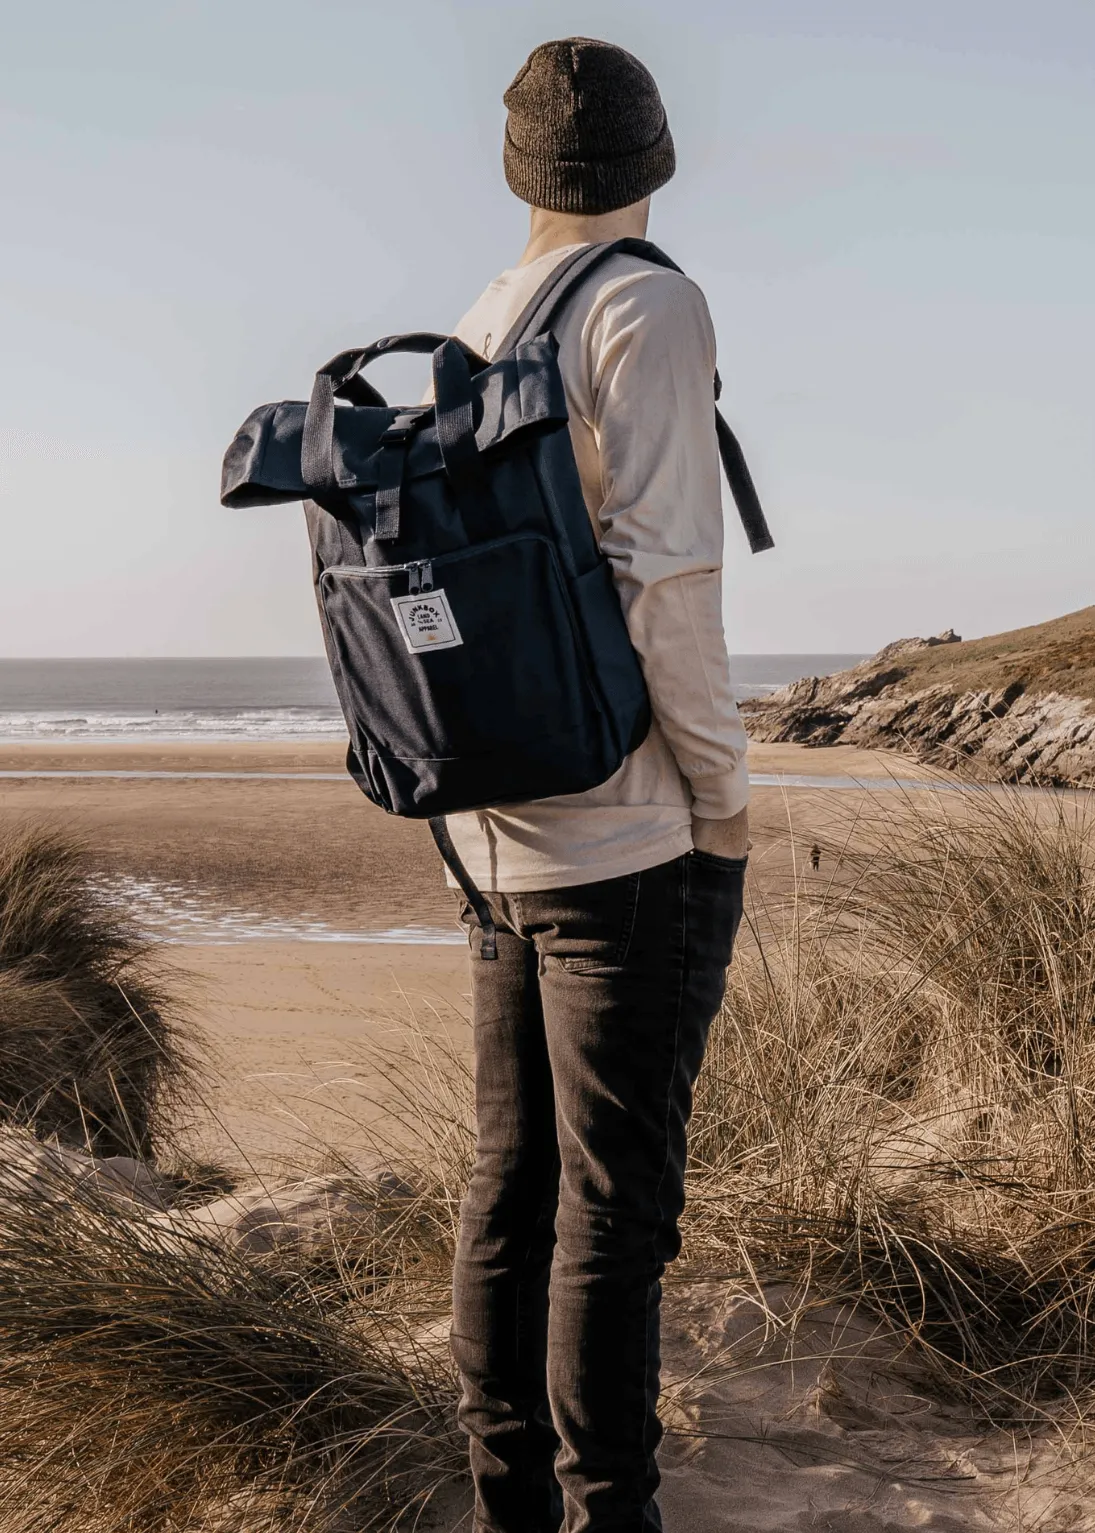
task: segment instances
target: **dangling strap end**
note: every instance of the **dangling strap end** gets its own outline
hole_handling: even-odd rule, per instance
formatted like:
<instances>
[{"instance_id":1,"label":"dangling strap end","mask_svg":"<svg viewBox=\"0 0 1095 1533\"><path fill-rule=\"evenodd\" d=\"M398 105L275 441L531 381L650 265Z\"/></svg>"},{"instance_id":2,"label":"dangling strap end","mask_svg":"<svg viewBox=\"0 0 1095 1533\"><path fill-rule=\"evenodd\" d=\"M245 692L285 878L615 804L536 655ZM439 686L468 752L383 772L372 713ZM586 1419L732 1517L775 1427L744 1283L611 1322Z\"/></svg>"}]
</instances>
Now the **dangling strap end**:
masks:
<instances>
[{"instance_id":1,"label":"dangling strap end","mask_svg":"<svg viewBox=\"0 0 1095 1533\"><path fill-rule=\"evenodd\" d=\"M766 527L761 531L754 532L751 528L746 527L746 533L751 553L756 554L773 549L776 545L773 537Z\"/></svg>"},{"instance_id":2,"label":"dangling strap end","mask_svg":"<svg viewBox=\"0 0 1095 1533\"><path fill-rule=\"evenodd\" d=\"M445 864L453 875L471 908L481 932L479 959L490 961L497 959L497 932L489 904L468 873L454 846L444 815L429 818L428 824L439 852Z\"/></svg>"},{"instance_id":3,"label":"dangling strap end","mask_svg":"<svg viewBox=\"0 0 1095 1533\"><path fill-rule=\"evenodd\" d=\"M716 407L715 420L720 457L751 551L755 554L774 548L775 544L739 443L726 421Z\"/></svg>"}]
</instances>

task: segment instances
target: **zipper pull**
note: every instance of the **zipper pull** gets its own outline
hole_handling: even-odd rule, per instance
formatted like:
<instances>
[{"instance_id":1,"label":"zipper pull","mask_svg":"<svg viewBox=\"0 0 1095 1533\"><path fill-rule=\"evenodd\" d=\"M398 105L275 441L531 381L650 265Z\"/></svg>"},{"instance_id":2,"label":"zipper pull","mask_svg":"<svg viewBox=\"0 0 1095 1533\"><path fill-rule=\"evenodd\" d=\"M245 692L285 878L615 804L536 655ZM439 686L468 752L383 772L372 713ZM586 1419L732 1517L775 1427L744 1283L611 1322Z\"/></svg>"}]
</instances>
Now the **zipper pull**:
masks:
<instances>
[{"instance_id":1,"label":"zipper pull","mask_svg":"<svg viewBox=\"0 0 1095 1533\"><path fill-rule=\"evenodd\" d=\"M432 568L432 563L429 561L424 561L420 567L421 571L421 584L420 589L423 591L432 591L434 588Z\"/></svg>"},{"instance_id":2,"label":"zipper pull","mask_svg":"<svg viewBox=\"0 0 1095 1533\"><path fill-rule=\"evenodd\" d=\"M422 566L416 563L408 566L408 594L414 595L419 593L421 589L421 582Z\"/></svg>"}]
</instances>

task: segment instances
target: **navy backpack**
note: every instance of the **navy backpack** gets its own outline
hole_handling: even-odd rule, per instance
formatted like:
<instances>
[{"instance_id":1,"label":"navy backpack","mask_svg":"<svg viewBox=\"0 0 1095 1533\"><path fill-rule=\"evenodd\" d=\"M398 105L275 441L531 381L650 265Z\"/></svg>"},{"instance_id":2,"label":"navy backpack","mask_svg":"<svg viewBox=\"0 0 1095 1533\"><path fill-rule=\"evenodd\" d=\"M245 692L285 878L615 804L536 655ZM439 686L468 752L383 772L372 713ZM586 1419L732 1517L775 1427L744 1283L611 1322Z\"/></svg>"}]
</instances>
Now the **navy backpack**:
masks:
<instances>
[{"instance_id":1,"label":"navy backpack","mask_svg":"<svg viewBox=\"0 0 1095 1533\"><path fill-rule=\"evenodd\" d=\"M438 847L484 927L483 958L495 955L488 907L460 862L444 824L445 814L585 791L606 781L648 733L650 706L607 561L599 551L579 482L552 325L566 301L597 265L619 251L679 271L664 253L645 241L626 239L582 248L561 262L524 310L489 363L454 338L421 333L390 337L338 355L317 373L310 401L262 405L242 425L224 459L221 500L229 508L303 500L313 552L314 578L327 656L350 736L347 767L366 796L392 814L428 819ZM378 355L398 351L432 354L434 405L392 408L360 374ZM773 544L738 443L713 408L723 465L754 553Z\"/></svg>"}]
</instances>

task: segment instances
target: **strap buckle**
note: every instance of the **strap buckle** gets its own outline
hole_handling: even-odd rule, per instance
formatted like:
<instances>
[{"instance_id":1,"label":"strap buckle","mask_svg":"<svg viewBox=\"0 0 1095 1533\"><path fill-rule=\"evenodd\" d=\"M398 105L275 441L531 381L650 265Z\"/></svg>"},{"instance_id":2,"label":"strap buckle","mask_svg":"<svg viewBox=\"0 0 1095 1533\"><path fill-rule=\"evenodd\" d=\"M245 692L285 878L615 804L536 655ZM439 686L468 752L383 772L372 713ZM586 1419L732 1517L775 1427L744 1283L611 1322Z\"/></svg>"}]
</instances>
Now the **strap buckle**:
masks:
<instances>
[{"instance_id":1,"label":"strap buckle","mask_svg":"<svg viewBox=\"0 0 1095 1533\"><path fill-rule=\"evenodd\" d=\"M426 407L412 411L405 411L398 414L379 437L379 444L384 446L405 444L418 428L423 417L427 412Z\"/></svg>"},{"instance_id":2,"label":"strap buckle","mask_svg":"<svg viewBox=\"0 0 1095 1533\"><path fill-rule=\"evenodd\" d=\"M401 508L401 487L409 443L427 411L426 407L400 411L380 436L379 474L375 506L376 518L373 536L377 542L397 542L400 532Z\"/></svg>"}]
</instances>

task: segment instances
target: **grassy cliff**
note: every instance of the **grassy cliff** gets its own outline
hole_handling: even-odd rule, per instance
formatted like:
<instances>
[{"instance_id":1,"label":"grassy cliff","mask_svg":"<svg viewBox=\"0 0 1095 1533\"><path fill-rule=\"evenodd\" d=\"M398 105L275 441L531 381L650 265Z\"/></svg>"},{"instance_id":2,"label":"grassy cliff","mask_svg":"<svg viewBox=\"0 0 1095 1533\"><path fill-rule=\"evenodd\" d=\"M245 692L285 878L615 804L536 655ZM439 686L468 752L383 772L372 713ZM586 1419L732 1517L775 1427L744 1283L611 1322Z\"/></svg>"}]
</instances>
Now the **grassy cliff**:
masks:
<instances>
[{"instance_id":1,"label":"grassy cliff","mask_svg":"<svg viewBox=\"0 0 1095 1533\"><path fill-rule=\"evenodd\" d=\"M903 751L949 769L960 769L984 779L1055 786L1095 786L1095 606L1046 623L972 641L899 641L848 671L821 678L804 678L767 698L743 705L751 735L762 741L788 741L817 746L843 744Z\"/></svg>"},{"instance_id":2,"label":"grassy cliff","mask_svg":"<svg viewBox=\"0 0 1095 1533\"><path fill-rule=\"evenodd\" d=\"M1095 605L1041 624L965 642L941 645L900 656L895 662L905 673L905 685L909 691L940 685L959 693L996 692L1020 682L1027 693L1045 694L1054 693L1091 700L1095 699Z\"/></svg>"}]
</instances>

